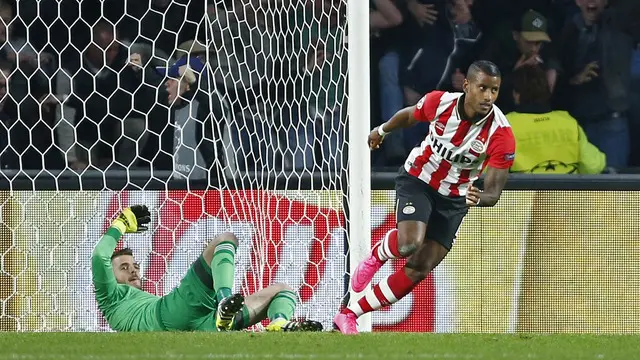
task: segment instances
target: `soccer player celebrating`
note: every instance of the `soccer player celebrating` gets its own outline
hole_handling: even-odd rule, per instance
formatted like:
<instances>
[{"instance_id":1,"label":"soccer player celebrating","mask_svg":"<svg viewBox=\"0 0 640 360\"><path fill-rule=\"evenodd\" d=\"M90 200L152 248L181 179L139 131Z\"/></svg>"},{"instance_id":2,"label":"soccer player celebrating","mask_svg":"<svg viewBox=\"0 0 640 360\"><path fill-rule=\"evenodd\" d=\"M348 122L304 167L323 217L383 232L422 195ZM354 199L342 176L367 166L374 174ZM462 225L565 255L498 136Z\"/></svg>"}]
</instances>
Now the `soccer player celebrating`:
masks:
<instances>
[{"instance_id":1,"label":"soccer player celebrating","mask_svg":"<svg viewBox=\"0 0 640 360\"><path fill-rule=\"evenodd\" d=\"M136 205L122 211L101 239L94 250L91 261L94 287L98 305L112 329L118 331L216 331L239 330L253 325L268 317L270 321L266 331L322 331L322 325L315 321L291 321L295 309L297 295L285 284L274 284L245 298L240 294L232 294L234 279L237 238L231 233L220 234L207 246L200 256L192 265L178 286L167 295L160 297L143 291L139 268L128 248L114 252L118 242L125 233L135 233L145 231L150 220L150 213L146 206Z\"/></svg>"},{"instance_id":2,"label":"soccer player celebrating","mask_svg":"<svg viewBox=\"0 0 640 360\"><path fill-rule=\"evenodd\" d=\"M399 110L390 120L371 131L368 141L371 149L378 149L386 134L396 129L410 127L419 121L430 122L429 132L420 145L413 149L396 179L397 227L386 234L383 240L374 246L369 257L360 263L351 278L351 286L355 292L362 292L383 264L390 259L409 258L404 267L367 290L365 296L355 301L334 317L334 324L343 334L357 334L357 317L395 303L412 291L444 258L451 249L460 225L470 206L495 206L506 183L515 152L515 140L506 117L494 103L497 99L501 82L501 75L496 65L487 61L477 61L470 66L461 93L433 91L424 96L416 105ZM472 185L487 166L483 192Z\"/></svg>"}]
</instances>

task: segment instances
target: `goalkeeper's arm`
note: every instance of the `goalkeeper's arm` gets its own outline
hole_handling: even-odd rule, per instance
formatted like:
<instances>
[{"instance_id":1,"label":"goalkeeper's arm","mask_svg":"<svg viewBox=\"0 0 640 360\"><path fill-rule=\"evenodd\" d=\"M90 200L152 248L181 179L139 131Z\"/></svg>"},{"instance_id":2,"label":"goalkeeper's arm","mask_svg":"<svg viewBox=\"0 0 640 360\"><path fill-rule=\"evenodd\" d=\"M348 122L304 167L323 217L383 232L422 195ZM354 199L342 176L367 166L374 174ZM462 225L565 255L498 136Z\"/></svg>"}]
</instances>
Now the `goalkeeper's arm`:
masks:
<instances>
[{"instance_id":1,"label":"goalkeeper's arm","mask_svg":"<svg viewBox=\"0 0 640 360\"><path fill-rule=\"evenodd\" d=\"M114 298L117 291L117 282L112 268L111 257L119 241L123 234L139 232L147 230L146 224L150 222L150 214L146 206L136 205L123 210L99 241L92 254L91 264L92 270L92 277L98 303L101 304Z\"/></svg>"},{"instance_id":2,"label":"goalkeeper's arm","mask_svg":"<svg viewBox=\"0 0 640 360\"><path fill-rule=\"evenodd\" d=\"M111 298L116 294L117 284L115 276L112 268L111 257L122 235L119 229L112 225L101 238L93 252L91 261L92 275L93 282L98 303L101 304Z\"/></svg>"}]
</instances>

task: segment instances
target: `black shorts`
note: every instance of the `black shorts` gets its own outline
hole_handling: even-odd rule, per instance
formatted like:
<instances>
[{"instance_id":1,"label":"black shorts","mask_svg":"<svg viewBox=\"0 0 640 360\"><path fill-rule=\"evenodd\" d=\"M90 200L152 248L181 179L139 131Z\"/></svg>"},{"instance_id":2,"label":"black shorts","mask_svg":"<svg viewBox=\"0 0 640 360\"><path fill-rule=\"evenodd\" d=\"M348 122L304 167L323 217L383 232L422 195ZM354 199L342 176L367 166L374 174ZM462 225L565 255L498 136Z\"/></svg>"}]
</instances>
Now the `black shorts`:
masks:
<instances>
[{"instance_id":1,"label":"black shorts","mask_svg":"<svg viewBox=\"0 0 640 360\"><path fill-rule=\"evenodd\" d=\"M428 225L425 239L436 241L449 250L452 248L454 242L463 219L468 212L465 197L450 197L442 195L422 180L407 173L402 167L395 181L396 197L396 219L397 223L407 220L419 221Z\"/></svg>"}]
</instances>

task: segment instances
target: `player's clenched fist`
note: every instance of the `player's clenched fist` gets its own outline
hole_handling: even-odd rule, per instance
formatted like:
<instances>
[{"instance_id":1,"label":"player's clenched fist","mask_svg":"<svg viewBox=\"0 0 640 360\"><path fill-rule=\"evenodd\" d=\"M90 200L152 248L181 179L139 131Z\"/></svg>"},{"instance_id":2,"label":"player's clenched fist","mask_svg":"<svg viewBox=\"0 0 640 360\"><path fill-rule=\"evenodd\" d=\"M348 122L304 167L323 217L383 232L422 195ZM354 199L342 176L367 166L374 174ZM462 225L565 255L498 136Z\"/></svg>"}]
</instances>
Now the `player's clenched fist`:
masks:
<instances>
[{"instance_id":1,"label":"player's clenched fist","mask_svg":"<svg viewBox=\"0 0 640 360\"><path fill-rule=\"evenodd\" d=\"M371 150L374 150L379 148L383 141L384 137L382 134L381 136L378 130L378 126L371 131L369 136L368 139L368 144Z\"/></svg>"},{"instance_id":2,"label":"player's clenched fist","mask_svg":"<svg viewBox=\"0 0 640 360\"><path fill-rule=\"evenodd\" d=\"M479 204L480 200L481 193L482 191L477 188L473 186L471 186L467 192L466 197L466 204L469 206L476 206Z\"/></svg>"},{"instance_id":3,"label":"player's clenched fist","mask_svg":"<svg viewBox=\"0 0 640 360\"><path fill-rule=\"evenodd\" d=\"M150 222L150 213L146 205L135 205L123 210L113 222L112 226L117 228L122 234L142 232L148 230L147 224Z\"/></svg>"}]
</instances>

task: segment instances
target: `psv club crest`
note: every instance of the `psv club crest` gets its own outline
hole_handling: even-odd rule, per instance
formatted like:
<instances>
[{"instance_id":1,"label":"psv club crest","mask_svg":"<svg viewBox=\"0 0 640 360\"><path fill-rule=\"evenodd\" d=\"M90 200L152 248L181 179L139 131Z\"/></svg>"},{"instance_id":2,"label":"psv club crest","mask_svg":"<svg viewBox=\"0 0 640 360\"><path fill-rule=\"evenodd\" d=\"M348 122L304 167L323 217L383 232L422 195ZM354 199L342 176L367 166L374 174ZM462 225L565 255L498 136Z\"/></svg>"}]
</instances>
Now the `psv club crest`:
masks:
<instances>
[{"instance_id":1,"label":"psv club crest","mask_svg":"<svg viewBox=\"0 0 640 360\"><path fill-rule=\"evenodd\" d=\"M481 141L476 139L477 140L472 141L471 145L470 146L472 150L478 153L480 153L484 152L485 148L485 144Z\"/></svg>"}]
</instances>

